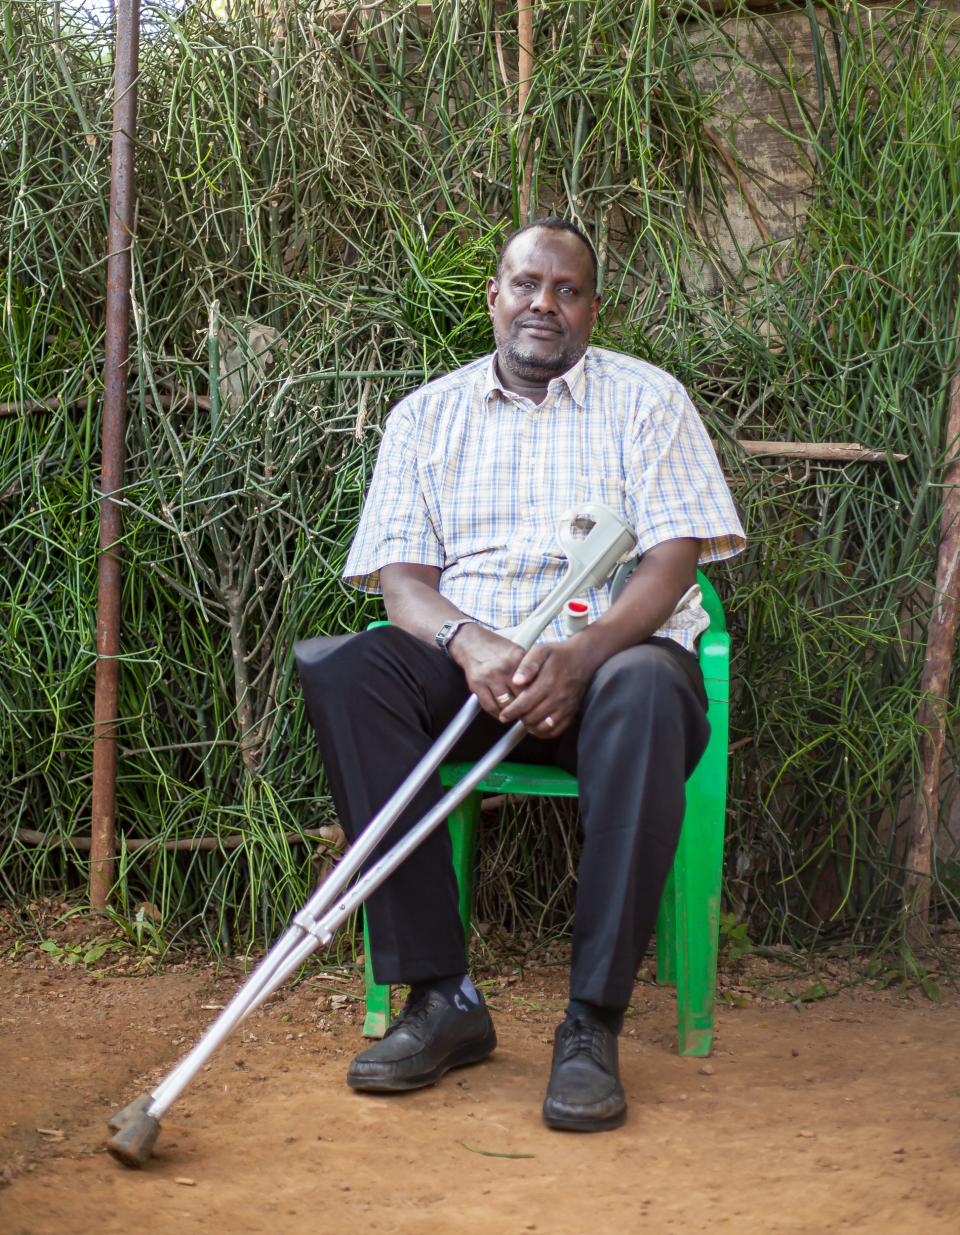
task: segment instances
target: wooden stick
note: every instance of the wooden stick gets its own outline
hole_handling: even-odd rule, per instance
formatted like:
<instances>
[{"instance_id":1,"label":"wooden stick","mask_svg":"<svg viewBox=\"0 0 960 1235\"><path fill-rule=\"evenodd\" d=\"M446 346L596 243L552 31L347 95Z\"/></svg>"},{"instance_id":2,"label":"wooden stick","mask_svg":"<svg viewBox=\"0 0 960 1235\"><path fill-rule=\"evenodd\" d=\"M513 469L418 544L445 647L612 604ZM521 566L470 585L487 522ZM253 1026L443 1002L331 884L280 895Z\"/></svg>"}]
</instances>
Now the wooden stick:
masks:
<instances>
[{"instance_id":1,"label":"wooden stick","mask_svg":"<svg viewBox=\"0 0 960 1235\"><path fill-rule=\"evenodd\" d=\"M45 399L31 402L14 401L0 402L0 417L9 417L31 413L65 410L75 407L87 406L89 395L83 395L65 401L61 396L51 396ZM192 402L202 410L210 410L210 400L208 396L195 395L185 388L171 385L173 389L171 393L161 392L156 400L161 406L169 408L184 400Z\"/></svg>"},{"instance_id":2,"label":"wooden stick","mask_svg":"<svg viewBox=\"0 0 960 1235\"><path fill-rule=\"evenodd\" d=\"M161 406L169 408L182 400L193 403L202 410L211 410L211 400L209 396L195 394L187 388L172 381L167 381L160 383L170 388L171 394L159 393L157 400Z\"/></svg>"},{"instance_id":3,"label":"wooden stick","mask_svg":"<svg viewBox=\"0 0 960 1235\"><path fill-rule=\"evenodd\" d=\"M139 70L140 0L115 0L114 83L102 379L104 392L99 438L101 448L98 575L91 795L91 845L89 871L89 899L94 911L108 908L115 872L116 794L122 604L123 510L119 495L124 489L129 380L133 273L132 258L136 204L135 145L137 138L137 86Z\"/></svg>"},{"instance_id":4,"label":"wooden stick","mask_svg":"<svg viewBox=\"0 0 960 1235\"><path fill-rule=\"evenodd\" d=\"M738 438L737 443L746 454L755 457L768 457L791 458L833 462L902 462L909 457L905 453L871 449L858 443L826 442L791 442L772 440ZM65 402L57 396L27 404L18 402L0 403L0 417L30 412L49 411L87 404L87 395ZM193 402L202 410L210 410L209 396L195 395L184 387L174 387L171 393L161 392L156 400L160 405L168 408L184 399Z\"/></svg>"},{"instance_id":5,"label":"wooden stick","mask_svg":"<svg viewBox=\"0 0 960 1235\"><path fill-rule=\"evenodd\" d=\"M960 616L960 315L957 321L957 360L950 384L950 398L945 439L944 495L935 583L936 606L931 614L927 631L927 645L920 686L923 699L917 717L923 730L920 743L921 782L914 800L905 865L904 904L910 916L908 931L914 945L926 942L931 896L931 879L934 845L939 833L941 803L941 777L950 681Z\"/></svg>"},{"instance_id":6,"label":"wooden stick","mask_svg":"<svg viewBox=\"0 0 960 1235\"><path fill-rule=\"evenodd\" d=\"M89 398L86 395L65 401L61 396L52 396L45 399L30 402L16 401L0 402L0 417L8 417L43 411L55 411L79 405L86 405Z\"/></svg>"},{"instance_id":7,"label":"wooden stick","mask_svg":"<svg viewBox=\"0 0 960 1235\"><path fill-rule=\"evenodd\" d=\"M201 837L189 837L158 843L157 839L129 837L124 838L125 847L131 851L152 846L169 851L211 851L221 849L234 849L248 842L249 837L235 834L220 838L207 836ZM28 829L19 828L15 833L8 831L5 835L10 838L14 837L27 844L48 847L74 848L82 853L90 850L92 841L90 836L62 837ZM335 846L339 844L342 833L339 828L323 827L302 832L282 834L287 844L299 844L311 839L324 840Z\"/></svg>"},{"instance_id":8,"label":"wooden stick","mask_svg":"<svg viewBox=\"0 0 960 1235\"><path fill-rule=\"evenodd\" d=\"M903 462L908 456L903 453L870 449L858 443L823 442L791 442L768 440L737 439L737 443L748 455L839 462Z\"/></svg>"}]
</instances>

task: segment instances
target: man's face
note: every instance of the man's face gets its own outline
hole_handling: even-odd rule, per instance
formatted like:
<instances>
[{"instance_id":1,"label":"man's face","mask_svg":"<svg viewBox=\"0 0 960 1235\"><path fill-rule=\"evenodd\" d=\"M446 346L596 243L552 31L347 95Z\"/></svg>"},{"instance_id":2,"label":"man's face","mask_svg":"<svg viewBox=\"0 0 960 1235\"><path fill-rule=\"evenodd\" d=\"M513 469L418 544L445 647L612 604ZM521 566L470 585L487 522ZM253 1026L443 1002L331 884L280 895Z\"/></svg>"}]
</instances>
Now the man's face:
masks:
<instances>
[{"instance_id":1,"label":"man's face","mask_svg":"<svg viewBox=\"0 0 960 1235\"><path fill-rule=\"evenodd\" d=\"M590 256L582 242L572 233L534 227L518 236L509 246L503 260L500 278L488 280L487 298L497 347L498 360L503 378L517 377L525 382L544 385L576 364L586 349L599 306Z\"/></svg>"}]
</instances>

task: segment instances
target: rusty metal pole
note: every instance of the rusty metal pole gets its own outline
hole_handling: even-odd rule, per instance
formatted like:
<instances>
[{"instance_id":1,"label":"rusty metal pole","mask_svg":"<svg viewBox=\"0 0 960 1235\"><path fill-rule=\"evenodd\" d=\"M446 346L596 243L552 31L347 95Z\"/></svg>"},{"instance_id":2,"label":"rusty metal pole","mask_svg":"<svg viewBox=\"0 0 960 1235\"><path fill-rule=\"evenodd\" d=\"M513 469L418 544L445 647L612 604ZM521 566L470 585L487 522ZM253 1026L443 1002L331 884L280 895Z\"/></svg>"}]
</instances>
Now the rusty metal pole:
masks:
<instances>
[{"instance_id":1,"label":"rusty metal pole","mask_svg":"<svg viewBox=\"0 0 960 1235\"><path fill-rule=\"evenodd\" d=\"M97 653L94 719L91 849L89 893L93 908L106 908L113 879L115 843L118 683L119 679L122 513L113 496L123 488L124 478L132 262L131 251L135 202L134 162L139 46L139 0L115 0L115 72L105 330L104 394L101 436L100 554L98 567Z\"/></svg>"},{"instance_id":2,"label":"rusty metal pole","mask_svg":"<svg viewBox=\"0 0 960 1235\"><path fill-rule=\"evenodd\" d=\"M517 134L517 148L521 164L520 213L520 226L525 225L529 220L533 165L533 126L528 120L524 132L520 128L520 120L529 95L534 69L533 0L518 0L517 22L519 53L518 57Z\"/></svg>"}]
</instances>

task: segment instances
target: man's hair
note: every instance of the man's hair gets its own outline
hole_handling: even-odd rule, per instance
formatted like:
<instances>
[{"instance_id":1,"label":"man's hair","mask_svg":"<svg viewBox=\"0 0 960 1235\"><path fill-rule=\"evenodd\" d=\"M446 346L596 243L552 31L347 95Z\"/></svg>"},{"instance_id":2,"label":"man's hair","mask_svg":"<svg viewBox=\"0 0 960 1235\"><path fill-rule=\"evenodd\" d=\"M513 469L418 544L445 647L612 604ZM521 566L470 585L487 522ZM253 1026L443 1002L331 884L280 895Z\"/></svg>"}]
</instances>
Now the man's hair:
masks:
<instances>
[{"instance_id":1,"label":"man's hair","mask_svg":"<svg viewBox=\"0 0 960 1235\"><path fill-rule=\"evenodd\" d=\"M572 234L585 246L590 258L593 275L593 290L596 295L599 276L599 267L596 252L591 242L584 232L573 222L559 217L549 216L526 224L510 234L504 242L499 252L495 274L497 279L501 279L504 260L509 248L518 237L531 230L541 228L553 231L566 232Z\"/></svg>"}]
</instances>

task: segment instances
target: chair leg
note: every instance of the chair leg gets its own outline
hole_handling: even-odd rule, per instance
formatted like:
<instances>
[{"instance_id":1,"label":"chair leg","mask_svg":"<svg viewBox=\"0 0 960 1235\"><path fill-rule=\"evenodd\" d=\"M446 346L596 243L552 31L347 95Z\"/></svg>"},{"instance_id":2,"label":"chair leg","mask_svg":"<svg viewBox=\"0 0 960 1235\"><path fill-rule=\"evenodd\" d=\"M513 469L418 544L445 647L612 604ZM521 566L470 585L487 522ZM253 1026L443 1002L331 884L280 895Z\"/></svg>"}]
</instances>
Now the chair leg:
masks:
<instances>
[{"instance_id":1,"label":"chair leg","mask_svg":"<svg viewBox=\"0 0 960 1235\"><path fill-rule=\"evenodd\" d=\"M448 825L451 837L452 858L459 889L459 907L469 961L469 937L474 885L474 858L476 838L480 815L481 793L475 792L468 795L461 804L452 811L448 819Z\"/></svg>"},{"instance_id":2,"label":"chair leg","mask_svg":"<svg viewBox=\"0 0 960 1235\"><path fill-rule=\"evenodd\" d=\"M674 867L671 867L664 889L658 913L656 928L656 953L657 983L663 985L676 985L677 979L676 898Z\"/></svg>"},{"instance_id":3,"label":"chair leg","mask_svg":"<svg viewBox=\"0 0 960 1235\"><path fill-rule=\"evenodd\" d=\"M378 984L374 981L367 917L365 907L363 913L364 965L366 1008L363 1030L364 1036L372 1038L383 1038L391 1019L391 989L389 985Z\"/></svg>"},{"instance_id":4,"label":"chair leg","mask_svg":"<svg viewBox=\"0 0 960 1235\"><path fill-rule=\"evenodd\" d=\"M707 696L711 735L705 752L687 785L685 816L673 870L676 920L676 961L679 1051L684 1055L703 1056L709 1054L713 1043L715 997L726 802L729 720L729 639L725 632L714 632L704 638L700 655Z\"/></svg>"},{"instance_id":5,"label":"chair leg","mask_svg":"<svg viewBox=\"0 0 960 1235\"><path fill-rule=\"evenodd\" d=\"M704 1056L710 1053L713 1039L720 899L721 895L725 784L712 782L707 768L697 772L687 785L687 810L674 865L676 921L676 963L679 1051L681 1055Z\"/></svg>"}]
</instances>

